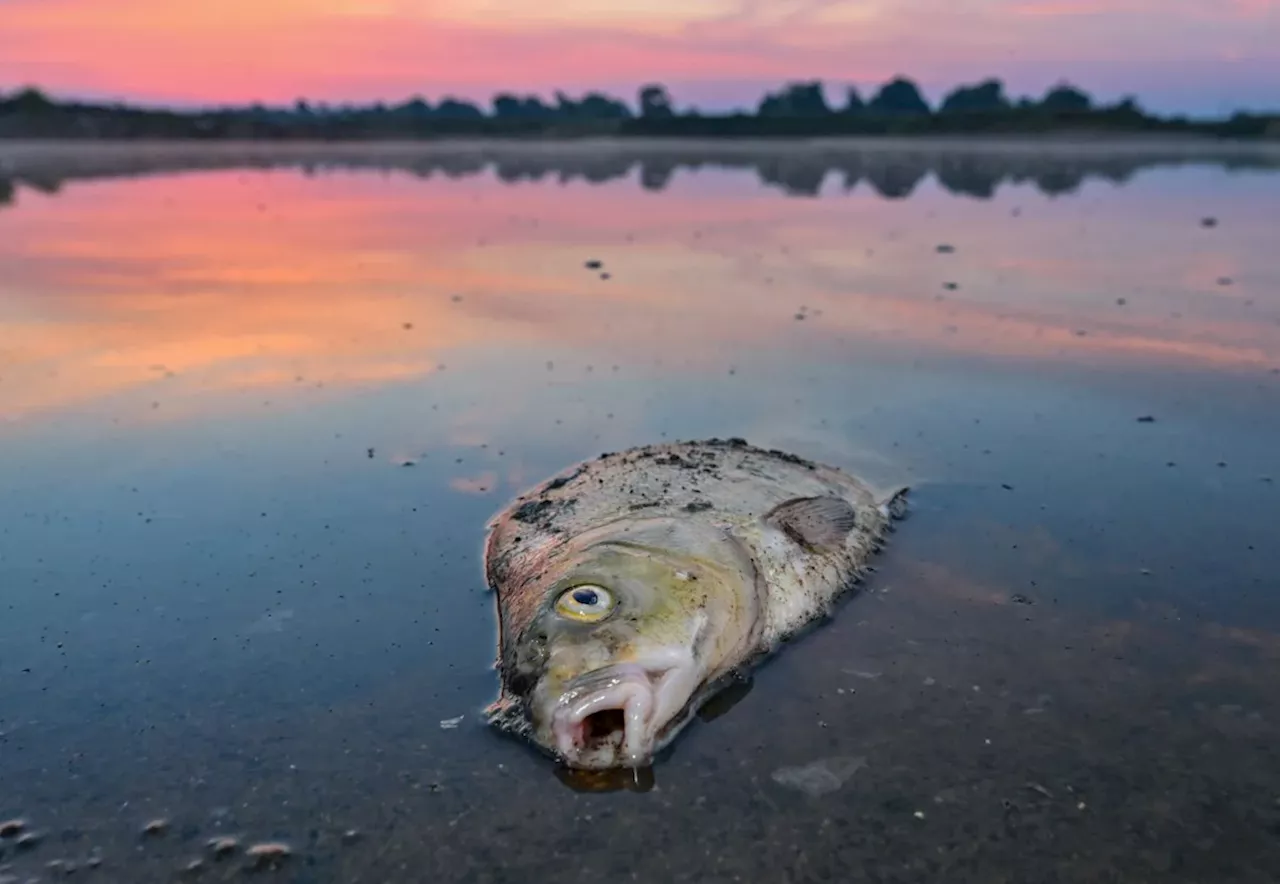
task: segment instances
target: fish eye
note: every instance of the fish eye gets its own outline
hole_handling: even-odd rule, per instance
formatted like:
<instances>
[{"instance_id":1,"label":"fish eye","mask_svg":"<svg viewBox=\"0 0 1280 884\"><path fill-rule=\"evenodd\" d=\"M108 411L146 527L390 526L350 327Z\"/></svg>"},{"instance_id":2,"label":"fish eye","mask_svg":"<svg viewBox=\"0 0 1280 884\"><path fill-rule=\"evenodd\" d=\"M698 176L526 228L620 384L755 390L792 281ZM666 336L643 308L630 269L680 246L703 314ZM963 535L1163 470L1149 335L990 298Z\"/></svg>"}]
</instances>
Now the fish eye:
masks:
<instances>
[{"instance_id":1,"label":"fish eye","mask_svg":"<svg viewBox=\"0 0 1280 884\"><path fill-rule=\"evenodd\" d=\"M591 584L583 584L566 589L558 598L555 605L557 613L568 619L583 622L595 622L601 620L610 613L616 603L612 594L602 586Z\"/></svg>"}]
</instances>

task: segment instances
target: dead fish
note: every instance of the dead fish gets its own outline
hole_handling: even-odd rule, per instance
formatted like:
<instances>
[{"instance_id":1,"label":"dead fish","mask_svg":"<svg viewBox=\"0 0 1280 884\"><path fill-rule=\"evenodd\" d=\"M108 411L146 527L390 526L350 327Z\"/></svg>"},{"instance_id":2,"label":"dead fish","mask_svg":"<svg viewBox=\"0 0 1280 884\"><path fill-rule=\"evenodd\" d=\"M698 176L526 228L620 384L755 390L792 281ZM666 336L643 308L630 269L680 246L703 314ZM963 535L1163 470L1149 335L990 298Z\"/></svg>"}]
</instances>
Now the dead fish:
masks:
<instances>
[{"instance_id":1,"label":"dead fish","mask_svg":"<svg viewBox=\"0 0 1280 884\"><path fill-rule=\"evenodd\" d=\"M858 581L896 519L904 515L906 487L881 495L850 474L781 451L760 449L738 438L651 445L606 455L552 478L512 502L489 521L485 553L485 577L497 596L501 693L487 711L490 724L523 737L573 769L647 767L706 701L808 624L828 614L836 598Z\"/></svg>"}]
</instances>

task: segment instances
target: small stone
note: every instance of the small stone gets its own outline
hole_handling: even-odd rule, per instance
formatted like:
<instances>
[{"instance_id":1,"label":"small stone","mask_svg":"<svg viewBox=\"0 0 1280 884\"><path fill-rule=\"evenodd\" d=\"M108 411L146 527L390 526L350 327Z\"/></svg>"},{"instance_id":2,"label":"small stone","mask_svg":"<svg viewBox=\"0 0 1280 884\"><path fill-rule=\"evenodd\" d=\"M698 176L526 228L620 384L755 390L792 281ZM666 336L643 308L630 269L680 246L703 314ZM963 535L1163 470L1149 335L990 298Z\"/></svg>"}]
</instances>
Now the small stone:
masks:
<instances>
[{"instance_id":1,"label":"small stone","mask_svg":"<svg viewBox=\"0 0 1280 884\"><path fill-rule=\"evenodd\" d=\"M264 868L276 866L291 856L292 852L288 845L280 842L266 842L250 846L246 851L246 856L249 860L253 868Z\"/></svg>"},{"instance_id":2,"label":"small stone","mask_svg":"<svg viewBox=\"0 0 1280 884\"><path fill-rule=\"evenodd\" d=\"M950 254L955 252L955 247L952 245L943 243L936 246L936 252L942 254Z\"/></svg>"},{"instance_id":3,"label":"small stone","mask_svg":"<svg viewBox=\"0 0 1280 884\"><path fill-rule=\"evenodd\" d=\"M915 818L922 820L925 819L925 812L917 810L914 813Z\"/></svg>"},{"instance_id":4,"label":"small stone","mask_svg":"<svg viewBox=\"0 0 1280 884\"><path fill-rule=\"evenodd\" d=\"M212 854L217 858L223 858L235 852L239 847L239 840L234 837L225 836L211 839L206 843Z\"/></svg>"},{"instance_id":5,"label":"small stone","mask_svg":"<svg viewBox=\"0 0 1280 884\"><path fill-rule=\"evenodd\" d=\"M38 846L43 839L42 834L38 833L29 832L23 834L18 837L15 843L16 848L20 850L28 850Z\"/></svg>"},{"instance_id":6,"label":"small stone","mask_svg":"<svg viewBox=\"0 0 1280 884\"><path fill-rule=\"evenodd\" d=\"M593 270L599 270L603 266L601 260L593 260L586 261L584 266L588 269Z\"/></svg>"},{"instance_id":7,"label":"small stone","mask_svg":"<svg viewBox=\"0 0 1280 884\"><path fill-rule=\"evenodd\" d=\"M24 819L16 818L0 822L0 838L8 838L18 835L26 829L27 823Z\"/></svg>"},{"instance_id":8,"label":"small stone","mask_svg":"<svg viewBox=\"0 0 1280 884\"><path fill-rule=\"evenodd\" d=\"M167 830L169 826L169 821L163 818L159 818L150 821L145 824L143 828L143 835L156 836L164 834Z\"/></svg>"},{"instance_id":9,"label":"small stone","mask_svg":"<svg viewBox=\"0 0 1280 884\"><path fill-rule=\"evenodd\" d=\"M1122 297L1116 299L1116 305L1123 306L1127 304L1127 299Z\"/></svg>"},{"instance_id":10,"label":"small stone","mask_svg":"<svg viewBox=\"0 0 1280 884\"><path fill-rule=\"evenodd\" d=\"M1211 216L1208 216L1201 219L1201 226L1208 228L1212 228L1217 226L1218 222L1216 218Z\"/></svg>"},{"instance_id":11,"label":"small stone","mask_svg":"<svg viewBox=\"0 0 1280 884\"><path fill-rule=\"evenodd\" d=\"M187 874L192 875L198 874L202 872L205 866L204 860L198 859L193 859L185 866L183 871Z\"/></svg>"},{"instance_id":12,"label":"small stone","mask_svg":"<svg viewBox=\"0 0 1280 884\"><path fill-rule=\"evenodd\" d=\"M347 829L342 835L342 840L344 844L354 844L362 839L362 833L355 829Z\"/></svg>"},{"instance_id":13,"label":"small stone","mask_svg":"<svg viewBox=\"0 0 1280 884\"><path fill-rule=\"evenodd\" d=\"M1144 415L1137 418L1137 422L1142 423L1154 423L1156 419L1154 416L1148 415Z\"/></svg>"}]
</instances>

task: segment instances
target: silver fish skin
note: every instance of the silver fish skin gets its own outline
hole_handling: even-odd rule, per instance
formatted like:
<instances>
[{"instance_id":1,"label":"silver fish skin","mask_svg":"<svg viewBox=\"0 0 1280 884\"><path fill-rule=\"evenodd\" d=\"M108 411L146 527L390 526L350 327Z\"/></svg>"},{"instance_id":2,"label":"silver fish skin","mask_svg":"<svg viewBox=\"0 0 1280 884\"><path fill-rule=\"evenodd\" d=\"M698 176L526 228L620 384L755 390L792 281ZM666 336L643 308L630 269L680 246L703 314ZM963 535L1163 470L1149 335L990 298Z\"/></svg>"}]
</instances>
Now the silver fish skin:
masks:
<instances>
[{"instance_id":1,"label":"silver fish skin","mask_svg":"<svg viewBox=\"0 0 1280 884\"><path fill-rule=\"evenodd\" d=\"M781 451L758 448L736 438L656 444L601 456L557 475L515 499L489 521L484 560L486 579L498 598L500 693L488 710L490 724L522 736L572 769L644 768L678 734L707 699L800 630L830 613L835 600L858 583L905 508L905 486L881 494L846 472Z\"/></svg>"}]
</instances>

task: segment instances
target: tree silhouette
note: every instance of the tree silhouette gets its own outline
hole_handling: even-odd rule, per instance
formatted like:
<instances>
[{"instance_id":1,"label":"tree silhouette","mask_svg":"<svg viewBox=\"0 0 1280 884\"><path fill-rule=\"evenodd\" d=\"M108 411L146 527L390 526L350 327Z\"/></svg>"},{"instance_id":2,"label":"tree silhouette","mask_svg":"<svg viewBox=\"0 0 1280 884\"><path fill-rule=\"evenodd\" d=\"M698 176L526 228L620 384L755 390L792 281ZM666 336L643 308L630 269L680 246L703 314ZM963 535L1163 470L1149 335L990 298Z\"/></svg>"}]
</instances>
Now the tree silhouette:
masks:
<instances>
[{"instance_id":1,"label":"tree silhouette","mask_svg":"<svg viewBox=\"0 0 1280 884\"><path fill-rule=\"evenodd\" d=\"M1090 110L1092 106L1092 101L1088 94L1065 82L1061 82L1050 89L1042 100L1041 107L1046 110L1056 112L1084 112Z\"/></svg>"},{"instance_id":2,"label":"tree silhouette","mask_svg":"<svg viewBox=\"0 0 1280 884\"><path fill-rule=\"evenodd\" d=\"M509 119L543 119L554 115L553 109L544 104L537 96L520 97L507 93L496 95L493 101L495 117Z\"/></svg>"},{"instance_id":3,"label":"tree silhouette","mask_svg":"<svg viewBox=\"0 0 1280 884\"><path fill-rule=\"evenodd\" d=\"M826 102L821 81L790 83L778 93L767 94L760 103L757 114L762 117L817 117L829 115L831 111Z\"/></svg>"},{"instance_id":4,"label":"tree silhouette","mask_svg":"<svg viewBox=\"0 0 1280 884\"><path fill-rule=\"evenodd\" d=\"M888 116L903 116L926 115L930 114L930 108L914 82L900 75L882 86L869 104L869 109L872 113Z\"/></svg>"},{"instance_id":5,"label":"tree silhouette","mask_svg":"<svg viewBox=\"0 0 1280 884\"><path fill-rule=\"evenodd\" d=\"M939 111L944 114L953 113L992 113L1006 110L1011 106L1004 94L1003 83L996 79L988 79L974 85L963 85L958 87L945 97Z\"/></svg>"},{"instance_id":6,"label":"tree silhouette","mask_svg":"<svg viewBox=\"0 0 1280 884\"><path fill-rule=\"evenodd\" d=\"M444 98L433 112L435 116L443 119L464 120L472 120L481 119L485 116L482 111L473 104L452 98Z\"/></svg>"},{"instance_id":7,"label":"tree silhouette","mask_svg":"<svg viewBox=\"0 0 1280 884\"><path fill-rule=\"evenodd\" d=\"M638 101L641 117L648 119L667 119L674 115L670 97L665 87L657 84L649 84L644 86L639 90Z\"/></svg>"},{"instance_id":8,"label":"tree silhouette","mask_svg":"<svg viewBox=\"0 0 1280 884\"><path fill-rule=\"evenodd\" d=\"M629 108L622 102L597 92L588 93L580 100L575 101L562 91L556 91L556 111L559 116L569 119L621 120L631 118L632 114Z\"/></svg>"},{"instance_id":9,"label":"tree silhouette","mask_svg":"<svg viewBox=\"0 0 1280 884\"><path fill-rule=\"evenodd\" d=\"M846 115L854 116L865 113L867 109L867 105L856 87L851 86L846 89L846 99L843 111Z\"/></svg>"},{"instance_id":10,"label":"tree silhouette","mask_svg":"<svg viewBox=\"0 0 1280 884\"><path fill-rule=\"evenodd\" d=\"M515 137L532 134L663 135L733 137L863 134L1018 133L1063 131L1081 127L1126 131L1198 133L1225 138L1257 138L1280 135L1280 115L1239 113L1210 120L1148 115L1133 96L1102 106L1077 87L1061 80L1039 99L1008 96L1000 79L988 78L951 89L934 112L914 81L900 75L880 86L866 102L856 88L848 88L839 107L828 106L821 80L792 81L763 97L754 113L676 113L666 88L655 81L638 89L638 110L607 94L591 91L577 100L557 90L553 99L502 91L483 109L467 100L445 97L436 105L417 95L399 104L373 103L332 105L303 99L272 106L257 104L201 110L155 109L51 99L35 87L0 96L0 138L262 138L266 139L419 137L456 134ZM902 184L895 178L887 184L889 193L898 193Z\"/></svg>"}]
</instances>

